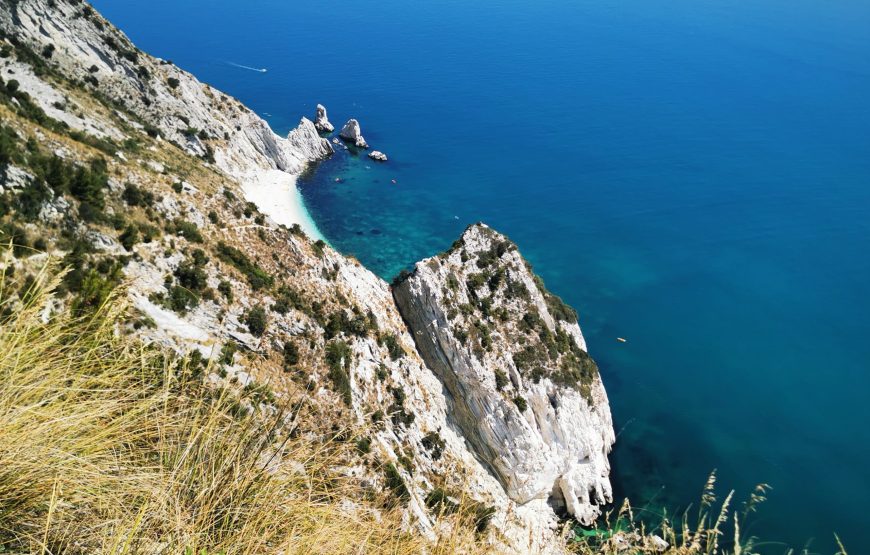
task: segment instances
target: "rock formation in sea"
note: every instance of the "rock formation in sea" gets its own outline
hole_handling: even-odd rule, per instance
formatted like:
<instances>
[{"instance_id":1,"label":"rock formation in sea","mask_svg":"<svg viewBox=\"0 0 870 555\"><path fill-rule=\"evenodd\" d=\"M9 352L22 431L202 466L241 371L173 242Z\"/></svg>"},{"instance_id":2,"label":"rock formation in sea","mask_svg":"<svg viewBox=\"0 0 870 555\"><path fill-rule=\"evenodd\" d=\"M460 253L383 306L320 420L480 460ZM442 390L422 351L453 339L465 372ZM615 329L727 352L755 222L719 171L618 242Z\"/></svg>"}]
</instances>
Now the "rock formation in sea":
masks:
<instances>
[{"instance_id":1,"label":"rock formation in sea","mask_svg":"<svg viewBox=\"0 0 870 555\"><path fill-rule=\"evenodd\" d=\"M330 133L334 131L334 127L328 119L326 107L321 104L317 104L314 125L318 132L323 133Z\"/></svg>"},{"instance_id":2,"label":"rock formation in sea","mask_svg":"<svg viewBox=\"0 0 870 555\"><path fill-rule=\"evenodd\" d=\"M574 311L545 289L511 241L483 224L469 227L449 252L416 263L414 272L393 289L397 304L414 337L423 359L445 385L451 423L460 430L477 456L497 478L510 498L520 504L546 497L587 525L597 517L601 506L612 500L607 454L615 440L607 398L596 365L589 356Z\"/></svg>"},{"instance_id":3,"label":"rock formation in sea","mask_svg":"<svg viewBox=\"0 0 870 555\"><path fill-rule=\"evenodd\" d=\"M369 152L368 157L374 160L379 161L386 162L388 159L387 155L380 151L374 150L376 151Z\"/></svg>"},{"instance_id":4,"label":"rock formation in sea","mask_svg":"<svg viewBox=\"0 0 870 555\"><path fill-rule=\"evenodd\" d=\"M360 125L357 120L352 118L348 120L339 133L340 137L345 140L354 144L360 148L367 149L368 145L362 135Z\"/></svg>"}]
</instances>

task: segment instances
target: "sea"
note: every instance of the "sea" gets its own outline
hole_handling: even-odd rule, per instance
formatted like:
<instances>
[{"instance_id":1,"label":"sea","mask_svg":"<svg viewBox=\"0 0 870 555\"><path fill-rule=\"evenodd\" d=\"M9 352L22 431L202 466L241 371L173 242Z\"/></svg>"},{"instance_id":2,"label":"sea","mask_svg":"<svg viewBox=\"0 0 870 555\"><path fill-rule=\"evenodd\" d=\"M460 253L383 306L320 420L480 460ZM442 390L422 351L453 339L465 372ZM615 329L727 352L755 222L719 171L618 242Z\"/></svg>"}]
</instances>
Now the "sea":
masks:
<instances>
[{"instance_id":1,"label":"sea","mask_svg":"<svg viewBox=\"0 0 870 555\"><path fill-rule=\"evenodd\" d=\"M611 457L617 505L626 496L644 517L697 510L703 486L714 469L721 499L733 488L738 511L757 483L770 484L768 499L741 529L762 539L763 553L783 553L788 546L814 553L835 553L835 532L852 553L870 553L870 147L870 1L785 0L464 0L382 1L244 0L94 0L94 5L147 52L167 59L246 103L283 135L323 102L335 126L356 117L369 144L390 157L383 165L343 150L299 180L307 210L330 243L387 279L421 259L447 249L469 223L483 221L512 238L552 291L574 306L610 397L618 439Z\"/></svg>"}]
</instances>

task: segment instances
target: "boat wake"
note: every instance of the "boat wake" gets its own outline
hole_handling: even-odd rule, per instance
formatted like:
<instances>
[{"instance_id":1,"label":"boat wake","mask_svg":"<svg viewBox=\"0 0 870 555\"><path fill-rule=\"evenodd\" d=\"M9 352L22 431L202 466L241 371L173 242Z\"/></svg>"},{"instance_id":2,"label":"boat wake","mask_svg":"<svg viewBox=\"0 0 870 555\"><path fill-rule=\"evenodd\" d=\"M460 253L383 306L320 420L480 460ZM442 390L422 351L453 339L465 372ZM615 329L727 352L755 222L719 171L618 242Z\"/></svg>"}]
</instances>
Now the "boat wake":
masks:
<instances>
[{"instance_id":1,"label":"boat wake","mask_svg":"<svg viewBox=\"0 0 870 555\"><path fill-rule=\"evenodd\" d=\"M228 61L225 61L228 65L239 68L261 73L266 73L268 69L264 68L257 68L243 65Z\"/></svg>"}]
</instances>

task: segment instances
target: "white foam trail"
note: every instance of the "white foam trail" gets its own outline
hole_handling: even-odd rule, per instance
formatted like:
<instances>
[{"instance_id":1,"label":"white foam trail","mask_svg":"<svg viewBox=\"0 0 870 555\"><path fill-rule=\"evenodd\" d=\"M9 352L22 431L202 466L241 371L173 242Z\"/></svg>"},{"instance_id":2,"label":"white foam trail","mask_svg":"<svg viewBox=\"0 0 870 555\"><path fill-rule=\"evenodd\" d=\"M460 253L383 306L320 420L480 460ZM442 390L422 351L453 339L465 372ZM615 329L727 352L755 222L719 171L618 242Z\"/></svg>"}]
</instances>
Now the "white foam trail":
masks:
<instances>
[{"instance_id":1,"label":"white foam trail","mask_svg":"<svg viewBox=\"0 0 870 555\"><path fill-rule=\"evenodd\" d=\"M239 68L261 73L266 73L268 69L264 68L257 68L243 65L228 61L226 63L229 65Z\"/></svg>"}]
</instances>

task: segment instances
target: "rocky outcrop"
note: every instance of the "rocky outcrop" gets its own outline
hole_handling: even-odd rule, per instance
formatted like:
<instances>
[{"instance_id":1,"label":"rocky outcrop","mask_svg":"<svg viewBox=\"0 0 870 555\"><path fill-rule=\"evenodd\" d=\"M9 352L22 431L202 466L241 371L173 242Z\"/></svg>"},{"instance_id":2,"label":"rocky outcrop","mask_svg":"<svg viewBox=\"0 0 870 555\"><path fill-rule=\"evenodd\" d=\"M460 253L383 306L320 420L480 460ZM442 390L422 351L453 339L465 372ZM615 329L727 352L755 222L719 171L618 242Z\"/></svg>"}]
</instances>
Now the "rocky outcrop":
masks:
<instances>
[{"instance_id":1,"label":"rocky outcrop","mask_svg":"<svg viewBox=\"0 0 870 555\"><path fill-rule=\"evenodd\" d=\"M116 103L143 121L164 138L174 142L191 154L211 160L224 172L238 178L249 176L252 172L276 169L296 174L302 172L307 164L320 159L333 152L329 142L316 134L298 133L293 142L277 136L263 119L234 99L197 79L168 61L156 59L137 49L125 35L83 3L48 0L21 0L3 4L0 10L0 30L38 52L50 46L54 49L48 64L69 79L85 83L85 87ZM196 129L196 136L187 132Z\"/></svg>"},{"instance_id":2,"label":"rocky outcrop","mask_svg":"<svg viewBox=\"0 0 870 555\"><path fill-rule=\"evenodd\" d=\"M306 118L303 117L297 127L288 134L286 141L291 150L306 159L311 160L319 160L331 155L333 151L328 141L324 139L320 139L316 125Z\"/></svg>"},{"instance_id":3,"label":"rocky outcrop","mask_svg":"<svg viewBox=\"0 0 870 555\"><path fill-rule=\"evenodd\" d=\"M334 131L334 126L329 122L326 109L322 104L317 104L314 125L318 132L323 133L330 133Z\"/></svg>"},{"instance_id":4,"label":"rocky outcrop","mask_svg":"<svg viewBox=\"0 0 870 555\"><path fill-rule=\"evenodd\" d=\"M394 288L394 295L402 315L410 327L422 357L444 384L451 418L481 461L503 486L508 496L521 505L545 497L587 524L598 516L601 506L612 499L607 455L615 439L607 397L594 362L589 356L574 311L548 292L509 240L482 224L469 227L449 252L417 263L414 272Z\"/></svg>"},{"instance_id":5,"label":"rocky outcrop","mask_svg":"<svg viewBox=\"0 0 870 555\"><path fill-rule=\"evenodd\" d=\"M572 312L539 284L512 244L484 225L471 227L447 254L418 263L415 274L392 290L385 282L353 260L276 224L284 223L261 205L262 222L243 214L242 191L265 174L297 173L333 151L329 141L319 136L316 123L304 118L286 138L278 137L262 119L236 101L167 62L149 57L84 3L46 0L20 0L0 4L0 28L38 52L52 43L51 69L78 83L91 76L71 97L93 94L88 105L100 106L84 120L69 118L68 125L91 134L137 136L148 146L128 162L122 152L108 161L117 180L114 197L128 182L157 193L154 210L169 222L182 218L199 228L213 251L217 239L241 250L277 282L273 288L256 289L228 261L214 255L204 266L210 290L229 284L232 295L205 299L184 313L153 301L170 293L166 280L185 262L185 235L167 235L134 245L135 254L124 267L133 304L154 326L142 326L141 337L182 353L195 349L214 357L230 339L247 350L245 367L233 365L227 376L209 375L214 384L273 383L278 397L284 394L285 369L260 356L298 340L305 358L297 369L305 380L305 398L317 419L338 412L370 435L372 450L358 472L375 489L385 489L377 468L390 461L408 489L407 528L431 538L444 531L437 512L425 502L437 489L492 514L489 535L497 553L561 553L564 547L552 503L560 504L587 523L610 494L606 454L614 440L606 396ZM20 83L50 110L71 82L33 73ZM252 306L277 307L279 293L290 298L298 291L301 302L289 309L269 311L269 327L260 338L247 333L244 315ZM342 346L346 391L339 392L323 363L328 346ZM168 141L203 159L187 165L180 192L169 184L177 151ZM107 229L87 237L99 251L117 258L129 251ZM342 138L361 148L368 148L355 119L342 128ZM33 178L9 167L5 188L19 190ZM46 220L71 213L58 196ZM325 333L323 317L344 329Z\"/></svg>"},{"instance_id":6,"label":"rocky outcrop","mask_svg":"<svg viewBox=\"0 0 870 555\"><path fill-rule=\"evenodd\" d=\"M387 155L380 151L375 150L369 153L368 156L370 158L377 161L386 162L388 159Z\"/></svg>"},{"instance_id":7,"label":"rocky outcrop","mask_svg":"<svg viewBox=\"0 0 870 555\"><path fill-rule=\"evenodd\" d=\"M340 131L339 136L346 141L353 143L356 146L360 148L367 149L368 145L362 135L359 122L355 119L349 119Z\"/></svg>"}]
</instances>

